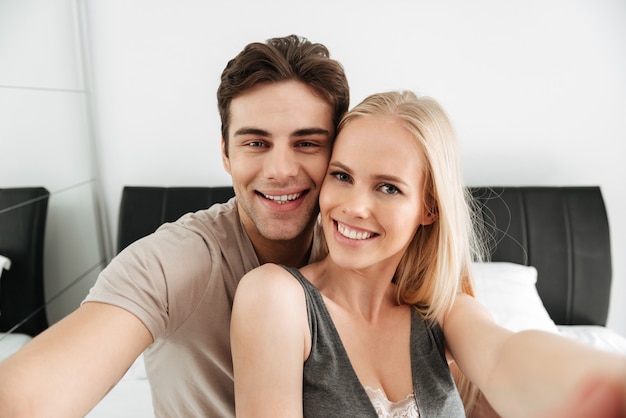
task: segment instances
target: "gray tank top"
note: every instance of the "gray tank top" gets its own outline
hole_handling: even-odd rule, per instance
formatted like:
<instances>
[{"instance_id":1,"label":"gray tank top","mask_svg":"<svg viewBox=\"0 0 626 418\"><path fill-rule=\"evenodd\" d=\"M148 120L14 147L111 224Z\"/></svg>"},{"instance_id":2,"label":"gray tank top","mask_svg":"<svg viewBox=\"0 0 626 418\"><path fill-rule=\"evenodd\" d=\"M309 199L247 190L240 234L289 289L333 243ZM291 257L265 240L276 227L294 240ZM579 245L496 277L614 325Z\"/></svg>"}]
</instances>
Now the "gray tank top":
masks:
<instances>
[{"instance_id":1,"label":"gray tank top","mask_svg":"<svg viewBox=\"0 0 626 418\"><path fill-rule=\"evenodd\" d=\"M285 267L301 284L305 294L312 346L310 355L304 364L303 397L304 418L353 417L368 417L377 418L377 414L364 388L359 381L320 293L317 288L302 275L299 270ZM420 417L465 417L463 405L450 373L445 356L443 341L443 334L438 324L431 325L422 319L417 310L412 309L411 318L411 363L413 387Z\"/></svg>"}]
</instances>

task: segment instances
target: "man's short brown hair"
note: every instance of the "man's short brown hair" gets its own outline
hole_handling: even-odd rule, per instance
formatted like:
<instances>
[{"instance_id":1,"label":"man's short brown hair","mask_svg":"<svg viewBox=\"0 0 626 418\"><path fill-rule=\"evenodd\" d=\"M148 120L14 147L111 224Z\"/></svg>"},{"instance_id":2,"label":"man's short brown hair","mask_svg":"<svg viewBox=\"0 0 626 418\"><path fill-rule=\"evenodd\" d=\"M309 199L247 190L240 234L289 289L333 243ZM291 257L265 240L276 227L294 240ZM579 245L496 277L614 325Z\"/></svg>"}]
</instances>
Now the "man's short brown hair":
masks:
<instances>
[{"instance_id":1,"label":"man's short brown hair","mask_svg":"<svg viewBox=\"0 0 626 418\"><path fill-rule=\"evenodd\" d=\"M230 105L232 100L254 86L261 84L292 80L303 82L310 87L324 100L331 105L333 112L333 120L335 129L349 106L349 86L342 66L338 61L331 59L328 49L322 44L312 43L305 38L294 35L284 37L272 38L263 43L257 42L249 44L234 58L230 60L222 73L220 84L217 91L218 107L221 119L222 136L226 144L226 153L228 153L228 140L230 117Z\"/></svg>"}]
</instances>

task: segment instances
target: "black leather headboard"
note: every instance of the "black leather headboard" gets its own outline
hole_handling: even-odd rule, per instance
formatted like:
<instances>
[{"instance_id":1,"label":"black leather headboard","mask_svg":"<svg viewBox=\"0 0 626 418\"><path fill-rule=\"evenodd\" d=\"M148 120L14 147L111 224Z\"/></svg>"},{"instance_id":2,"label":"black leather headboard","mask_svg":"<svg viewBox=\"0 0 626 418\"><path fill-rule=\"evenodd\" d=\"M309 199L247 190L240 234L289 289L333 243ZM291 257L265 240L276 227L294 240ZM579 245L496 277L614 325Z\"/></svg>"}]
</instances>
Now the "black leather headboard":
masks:
<instances>
[{"instance_id":1,"label":"black leather headboard","mask_svg":"<svg viewBox=\"0 0 626 418\"><path fill-rule=\"evenodd\" d=\"M157 187L127 186L123 189L121 201L118 225L118 231L117 248L119 252L134 241L155 231L162 223L174 221L186 213L208 208L215 203L223 203L235 195L232 187Z\"/></svg>"},{"instance_id":2,"label":"black leather headboard","mask_svg":"<svg viewBox=\"0 0 626 418\"><path fill-rule=\"evenodd\" d=\"M25 187L23 188L0 188L0 254L11 259L11 269L2 272L0 279L0 332L12 331L35 336L48 327L46 312L44 308L43 263L44 242L49 193L44 187ZM19 327L13 328L20 323Z\"/></svg>"},{"instance_id":3,"label":"black leather headboard","mask_svg":"<svg viewBox=\"0 0 626 418\"><path fill-rule=\"evenodd\" d=\"M605 325L608 313L612 272L608 221L601 192L598 187L475 187L470 190L479 203L489 241L492 261L506 261L535 266L538 271L538 291L553 320L559 324L585 324ZM231 187L125 187L122 194L118 236L118 252L138 238L149 234L164 222L175 220L184 213L206 208L217 202L224 202L234 195Z\"/></svg>"},{"instance_id":4,"label":"black leather headboard","mask_svg":"<svg viewBox=\"0 0 626 418\"><path fill-rule=\"evenodd\" d=\"M551 317L559 325L605 325L608 313L612 275L611 252L608 220L602 195L599 187L482 187L473 189L474 196L482 207L482 214L490 239L491 261L511 261L519 264L536 266L538 273L537 289Z\"/></svg>"}]
</instances>

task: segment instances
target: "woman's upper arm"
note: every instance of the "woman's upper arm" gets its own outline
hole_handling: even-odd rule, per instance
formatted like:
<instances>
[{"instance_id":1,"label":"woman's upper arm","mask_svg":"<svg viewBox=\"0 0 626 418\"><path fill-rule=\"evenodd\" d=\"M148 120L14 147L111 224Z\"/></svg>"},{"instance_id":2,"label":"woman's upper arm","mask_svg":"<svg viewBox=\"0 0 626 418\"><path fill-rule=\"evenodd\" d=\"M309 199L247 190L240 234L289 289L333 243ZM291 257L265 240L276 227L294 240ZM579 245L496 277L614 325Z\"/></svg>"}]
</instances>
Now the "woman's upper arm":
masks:
<instances>
[{"instance_id":1,"label":"woman's upper arm","mask_svg":"<svg viewBox=\"0 0 626 418\"><path fill-rule=\"evenodd\" d=\"M234 302L231 323L231 344L234 369L236 413L238 417L254 416L291 417L302 416L302 385L303 365L310 346L310 338L304 293L300 284L287 272L281 267L273 265L266 265L245 275L238 287Z\"/></svg>"},{"instance_id":2,"label":"woman's upper arm","mask_svg":"<svg viewBox=\"0 0 626 418\"><path fill-rule=\"evenodd\" d=\"M133 362L152 341L152 337L147 328L133 315L124 309L111 305L99 303L86 303L75 311L36 337L19 351L0 365L0 417L25 415L30 416L83 416L116 384Z\"/></svg>"}]
</instances>

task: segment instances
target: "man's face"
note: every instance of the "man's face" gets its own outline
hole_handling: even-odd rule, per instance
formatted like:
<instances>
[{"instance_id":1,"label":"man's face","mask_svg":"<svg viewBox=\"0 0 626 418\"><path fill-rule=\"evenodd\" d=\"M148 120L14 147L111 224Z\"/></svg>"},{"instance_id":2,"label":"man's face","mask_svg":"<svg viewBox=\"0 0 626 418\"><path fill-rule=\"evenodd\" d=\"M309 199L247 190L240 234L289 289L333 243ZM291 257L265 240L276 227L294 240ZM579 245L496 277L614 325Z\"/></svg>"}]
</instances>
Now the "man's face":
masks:
<instances>
[{"instance_id":1,"label":"man's face","mask_svg":"<svg viewBox=\"0 0 626 418\"><path fill-rule=\"evenodd\" d=\"M230 107L231 116L228 157L222 140L222 156L225 169L231 174L243 224L253 243L265 240L290 240L298 237L305 230L310 231L318 212L318 195L326 171L331 149L331 141L334 134L331 106L313 93L309 87L298 81L287 81L257 86L232 100Z\"/></svg>"}]
</instances>

